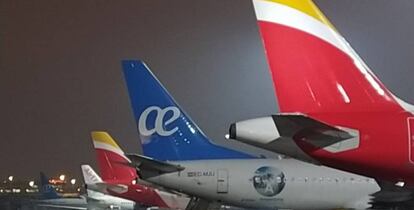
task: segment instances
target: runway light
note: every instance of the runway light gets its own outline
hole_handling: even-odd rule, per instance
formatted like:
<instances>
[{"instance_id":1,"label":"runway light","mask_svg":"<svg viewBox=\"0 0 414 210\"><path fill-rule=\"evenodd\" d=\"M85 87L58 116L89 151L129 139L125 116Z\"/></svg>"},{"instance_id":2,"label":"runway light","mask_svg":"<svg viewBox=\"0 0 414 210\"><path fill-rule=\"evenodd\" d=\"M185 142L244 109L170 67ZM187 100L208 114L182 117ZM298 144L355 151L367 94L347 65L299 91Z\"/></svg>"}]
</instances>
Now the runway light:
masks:
<instances>
[{"instance_id":1,"label":"runway light","mask_svg":"<svg viewBox=\"0 0 414 210\"><path fill-rule=\"evenodd\" d=\"M14 178L13 176L9 176L8 179L11 183L12 182Z\"/></svg>"},{"instance_id":2,"label":"runway light","mask_svg":"<svg viewBox=\"0 0 414 210\"><path fill-rule=\"evenodd\" d=\"M66 176L62 174L62 175L59 176L59 178L61 181L65 181Z\"/></svg>"},{"instance_id":3,"label":"runway light","mask_svg":"<svg viewBox=\"0 0 414 210\"><path fill-rule=\"evenodd\" d=\"M74 185L76 184L76 179L71 179L70 182L73 186Z\"/></svg>"},{"instance_id":4,"label":"runway light","mask_svg":"<svg viewBox=\"0 0 414 210\"><path fill-rule=\"evenodd\" d=\"M34 187L34 181L30 181L29 184L30 187Z\"/></svg>"}]
</instances>

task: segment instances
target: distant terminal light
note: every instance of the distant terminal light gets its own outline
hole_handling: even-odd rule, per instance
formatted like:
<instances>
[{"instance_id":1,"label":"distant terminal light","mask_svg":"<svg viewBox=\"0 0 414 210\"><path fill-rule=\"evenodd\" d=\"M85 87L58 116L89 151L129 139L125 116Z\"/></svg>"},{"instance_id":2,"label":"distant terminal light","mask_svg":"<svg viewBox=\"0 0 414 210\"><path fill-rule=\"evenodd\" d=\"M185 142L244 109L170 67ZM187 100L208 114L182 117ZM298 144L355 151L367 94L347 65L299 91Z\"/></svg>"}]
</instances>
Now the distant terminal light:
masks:
<instances>
[{"instance_id":1,"label":"distant terminal light","mask_svg":"<svg viewBox=\"0 0 414 210\"><path fill-rule=\"evenodd\" d=\"M55 185L64 184L64 181L63 181L59 179L51 179L50 178L49 183Z\"/></svg>"}]
</instances>

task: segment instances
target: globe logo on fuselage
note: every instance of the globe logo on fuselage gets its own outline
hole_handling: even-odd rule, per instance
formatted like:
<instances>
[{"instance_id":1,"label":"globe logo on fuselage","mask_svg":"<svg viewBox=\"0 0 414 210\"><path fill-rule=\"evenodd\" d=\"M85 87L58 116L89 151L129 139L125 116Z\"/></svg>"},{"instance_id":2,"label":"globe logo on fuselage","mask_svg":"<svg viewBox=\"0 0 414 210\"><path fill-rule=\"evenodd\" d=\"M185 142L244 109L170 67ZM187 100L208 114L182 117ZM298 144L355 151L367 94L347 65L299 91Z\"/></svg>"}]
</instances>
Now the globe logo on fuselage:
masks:
<instances>
[{"instance_id":1,"label":"globe logo on fuselage","mask_svg":"<svg viewBox=\"0 0 414 210\"><path fill-rule=\"evenodd\" d=\"M283 189L285 185L285 179L284 181L285 176L281 170L277 168L264 166L256 170L252 180L253 182L254 187L258 193L262 195L267 197L271 197L276 195L280 193Z\"/></svg>"}]
</instances>

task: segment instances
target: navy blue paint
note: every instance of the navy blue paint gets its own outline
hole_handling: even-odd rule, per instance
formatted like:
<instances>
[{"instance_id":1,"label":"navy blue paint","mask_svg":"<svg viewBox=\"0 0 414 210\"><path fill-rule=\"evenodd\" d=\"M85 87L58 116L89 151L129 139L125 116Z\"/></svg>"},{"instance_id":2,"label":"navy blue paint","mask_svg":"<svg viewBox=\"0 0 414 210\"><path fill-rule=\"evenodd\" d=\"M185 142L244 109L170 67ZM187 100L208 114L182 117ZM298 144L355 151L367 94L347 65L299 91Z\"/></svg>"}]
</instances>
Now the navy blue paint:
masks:
<instances>
[{"instance_id":1,"label":"navy blue paint","mask_svg":"<svg viewBox=\"0 0 414 210\"><path fill-rule=\"evenodd\" d=\"M58 195L58 194L54 188L49 183L49 181L45 174L42 171L40 174L40 191L42 199L55 199L62 198L62 196Z\"/></svg>"}]
</instances>

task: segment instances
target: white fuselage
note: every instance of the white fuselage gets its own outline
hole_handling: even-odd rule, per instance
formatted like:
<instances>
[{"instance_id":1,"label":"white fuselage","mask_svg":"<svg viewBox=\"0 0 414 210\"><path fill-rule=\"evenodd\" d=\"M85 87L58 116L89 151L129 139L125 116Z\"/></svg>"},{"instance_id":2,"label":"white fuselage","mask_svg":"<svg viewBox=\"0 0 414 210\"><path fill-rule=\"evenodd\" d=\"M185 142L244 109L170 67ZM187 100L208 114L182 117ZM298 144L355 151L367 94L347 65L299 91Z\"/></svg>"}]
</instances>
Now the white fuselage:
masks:
<instances>
[{"instance_id":1,"label":"white fuselage","mask_svg":"<svg viewBox=\"0 0 414 210\"><path fill-rule=\"evenodd\" d=\"M214 160L180 161L170 162L185 167L183 171L152 176L146 179L153 183L212 201L216 201L240 207L280 209L327 209L344 208L363 209L371 207L369 203L372 194L381 190L375 180L365 177L321 166L317 166L292 159L252 159L250 160Z\"/></svg>"},{"instance_id":2,"label":"white fuselage","mask_svg":"<svg viewBox=\"0 0 414 210\"><path fill-rule=\"evenodd\" d=\"M96 209L127 210L134 210L135 204L135 203L136 202L125 199L97 192L91 190L87 190L88 200L88 209L99 207Z\"/></svg>"},{"instance_id":3,"label":"white fuselage","mask_svg":"<svg viewBox=\"0 0 414 210\"><path fill-rule=\"evenodd\" d=\"M118 210L134 210L135 202L120 198L88 190L88 196L86 197L83 196L79 198L68 198L48 199L39 201L38 206L52 207L66 209L74 209L97 210L105 209Z\"/></svg>"}]
</instances>

